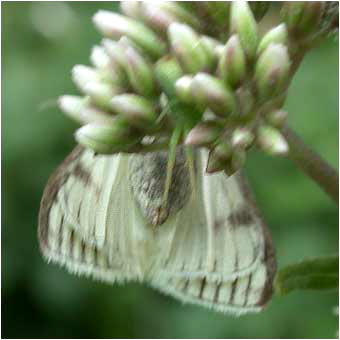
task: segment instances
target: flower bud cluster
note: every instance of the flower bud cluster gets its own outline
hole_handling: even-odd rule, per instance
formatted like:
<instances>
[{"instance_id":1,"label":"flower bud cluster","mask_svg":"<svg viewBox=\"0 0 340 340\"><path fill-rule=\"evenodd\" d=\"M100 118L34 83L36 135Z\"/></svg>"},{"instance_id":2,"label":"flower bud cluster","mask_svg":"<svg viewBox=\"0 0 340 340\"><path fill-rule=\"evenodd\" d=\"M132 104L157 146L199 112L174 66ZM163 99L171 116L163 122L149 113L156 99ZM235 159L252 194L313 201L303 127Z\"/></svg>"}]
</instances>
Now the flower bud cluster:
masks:
<instances>
[{"instance_id":1,"label":"flower bud cluster","mask_svg":"<svg viewBox=\"0 0 340 340\"><path fill-rule=\"evenodd\" d=\"M208 148L210 152L207 168L208 173L224 170L230 175L244 165L247 150L254 145L273 155L288 153L288 145L280 131L288 115L282 108L290 77L291 63L288 46L289 32L308 32L309 22L315 20L315 10L313 6L307 12L311 18L297 19L287 12L285 22L271 29L261 38L258 32L257 22L267 11L269 5L261 6L242 1L228 3L204 2L200 11L195 5L172 2L146 2L129 1L120 3L123 15L102 10L94 15L93 22L104 38L99 46L93 48L90 58L92 66L76 65L71 72L73 80L83 96L64 96L60 98L60 107L68 115L83 125L74 135L79 143L100 153L108 154L119 152L148 152L150 136L154 145L165 145L176 127L183 126L181 144ZM200 12L204 8L211 21L214 16L213 6L220 6L224 11L215 14L215 21L227 23L225 43L208 34Z\"/></svg>"}]
</instances>

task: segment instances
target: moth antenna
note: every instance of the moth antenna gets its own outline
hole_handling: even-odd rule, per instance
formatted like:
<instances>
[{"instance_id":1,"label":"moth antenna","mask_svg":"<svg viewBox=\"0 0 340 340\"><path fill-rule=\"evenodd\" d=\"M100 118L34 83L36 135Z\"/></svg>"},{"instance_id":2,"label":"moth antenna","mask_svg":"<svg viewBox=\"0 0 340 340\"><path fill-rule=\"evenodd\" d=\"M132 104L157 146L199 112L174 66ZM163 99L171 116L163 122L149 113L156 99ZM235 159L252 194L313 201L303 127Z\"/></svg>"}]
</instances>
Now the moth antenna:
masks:
<instances>
[{"instance_id":1,"label":"moth antenna","mask_svg":"<svg viewBox=\"0 0 340 340\"><path fill-rule=\"evenodd\" d=\"M58 107L58 98L52 98L50 99L45 100L41 102L40 102L37 109L38 109L38 112L41 112L47 110L51 108L55 108Z\"/></svg>"},{"instance_id":2,"label":"moth antenna","mask_svg":"<svg viewBox=\"0 0 340 340\"><path fill-rule=\"evenodd\" d=\"M191 188L192 188L193 197L195 198L197 193L196 180L196 176L194 164L194 156L193 147L191 146L186 146L185 148L186 156L186 160L188 167L190 179Z\"/></svg>"},{"instance_id":3,"label":"moth antenna","mask_svg":"<svg viewBox=\"0 0 340 340\"><path fill-rule=\"evenodd\" d=\"M180 127L176 127L170 139L169 146L169 153L167 165L167 170L165 183L164 188L164 192L162 200L162 209L165 209L166 204L168 199L168 195L171 183L174 165L176 160L176 148L179 142L181 134L182 131Z\"/></svg>"}]
</instances>

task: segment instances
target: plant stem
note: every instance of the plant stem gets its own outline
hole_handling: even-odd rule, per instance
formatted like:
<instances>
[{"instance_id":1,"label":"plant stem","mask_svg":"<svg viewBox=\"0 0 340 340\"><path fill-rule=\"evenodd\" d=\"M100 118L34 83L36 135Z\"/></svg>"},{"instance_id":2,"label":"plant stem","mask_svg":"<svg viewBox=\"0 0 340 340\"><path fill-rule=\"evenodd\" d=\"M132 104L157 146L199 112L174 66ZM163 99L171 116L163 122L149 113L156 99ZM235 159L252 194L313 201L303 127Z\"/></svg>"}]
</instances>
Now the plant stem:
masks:
<instances>
[{"instance_id":1,"label":"plant stem","mask_svg":"<svg viewBox=\"0 0 340 340\"><path fill-rule=\"evenodd\" d=\"M339 203L339 176L336 170L323 159L314 151L304 144L304 143L291 129L286 126L281 130L289 145L289 152L288 157L290 157L302 171L317 183L338 205Z\"/></svg>"}]
</instances>

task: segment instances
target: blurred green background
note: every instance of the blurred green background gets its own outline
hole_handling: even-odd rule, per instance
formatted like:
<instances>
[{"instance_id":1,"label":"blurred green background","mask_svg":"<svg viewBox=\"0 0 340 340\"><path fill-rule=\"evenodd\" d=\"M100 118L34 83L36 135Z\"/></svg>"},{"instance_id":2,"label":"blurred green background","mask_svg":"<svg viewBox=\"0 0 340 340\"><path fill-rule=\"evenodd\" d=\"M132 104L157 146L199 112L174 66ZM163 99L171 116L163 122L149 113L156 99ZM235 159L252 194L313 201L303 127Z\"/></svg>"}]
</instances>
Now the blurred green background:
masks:
<instances>
[{"instance_id":1,"label":"blurred green background","mask_svg":"<svg viewBox=\"0 0 340 340\"><path fill-rule=\"evenodd\" d=\"M235 318L210 311L200 307L185 305L142 284L109 285L71 275L58 266L46 263L40 255L36 234L40 198L48 177L74 146L73 133L77 125L63 115L55 105L58 95L77 93L70 76L72 66L79 63L88 64L91 47L101 39L91 23L91 16L99 9L117 10L118 2L33 2L2 2L2 258L2 338L244 338L326 338L335 337L339 319L333 314L333 309L338 303L338 293L296 292L284 297L275 297L263 313ZM247 163L247 173L259 205L271 230L276 248L279 267L308 257L338 253L338 209L324 193L289 161L252 152ZM330 39L307 55L293 82L286 106L290 113L290 125L312 146L334 166L338 166L338 41Z\"/></svg>"}]
</instances>

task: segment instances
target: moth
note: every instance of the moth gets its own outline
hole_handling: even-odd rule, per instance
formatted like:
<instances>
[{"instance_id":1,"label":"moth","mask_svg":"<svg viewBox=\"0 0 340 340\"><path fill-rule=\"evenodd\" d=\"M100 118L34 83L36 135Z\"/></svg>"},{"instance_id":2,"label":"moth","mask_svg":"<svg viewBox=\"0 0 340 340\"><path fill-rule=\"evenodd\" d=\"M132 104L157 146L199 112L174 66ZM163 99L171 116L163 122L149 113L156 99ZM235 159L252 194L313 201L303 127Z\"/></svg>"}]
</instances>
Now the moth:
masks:
<instances>
[{"instance_id":1,"label":"moth","mask_svg":"<svg viewBox=\"0 0 340 340\"><path fill-rule=\"evenodd\" d=\"M195 181L193 190L186 161L180 149L176 152L176 159L166 205L161 204L166 174L167 152L157 152L144 155L132 154L99 155L78 145L51 177L44 191L40 208L38 234L41 251L46 259L64 266L72 273L87 276L110 283L136 280L145 282L164 293L186 302L205 306L217 311L239 315L262 310L271 297L273 279L276 268L275 256L271 237L256 207L243 175L239 172L229 177L222 172L206 176L205 167L208 157L206 151L196 151L194 159Z\"/></svg>"}]
</instances>

